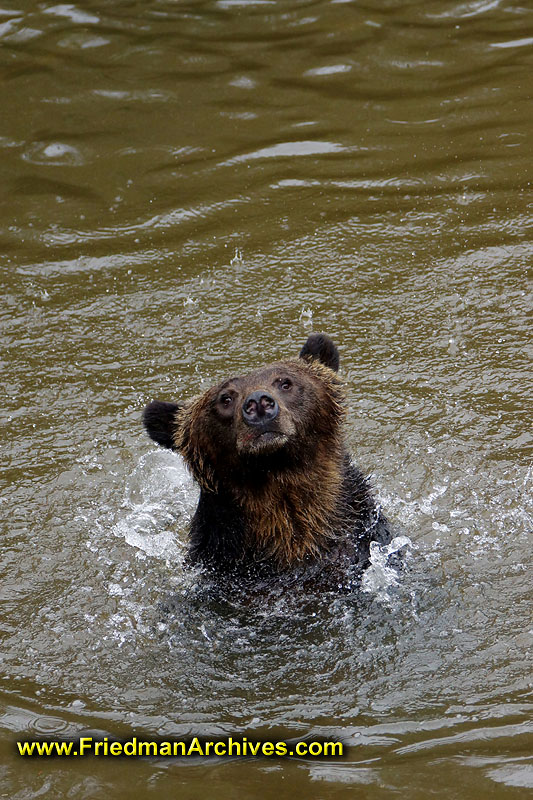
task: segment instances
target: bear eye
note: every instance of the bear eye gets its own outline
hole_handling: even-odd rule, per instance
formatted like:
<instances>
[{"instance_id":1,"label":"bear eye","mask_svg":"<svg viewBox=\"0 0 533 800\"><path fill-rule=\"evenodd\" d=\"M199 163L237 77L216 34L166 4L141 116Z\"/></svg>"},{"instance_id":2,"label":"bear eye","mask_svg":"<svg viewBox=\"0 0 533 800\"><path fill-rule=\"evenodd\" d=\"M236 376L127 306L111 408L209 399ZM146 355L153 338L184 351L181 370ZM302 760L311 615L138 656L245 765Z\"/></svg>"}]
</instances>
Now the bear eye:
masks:
<instances>
[{"instance_id":1,"label":"bear eye","mask_svg":"<svg viewBox=\"0 0 533 800\"><path fill-rule=\"evenodd\" d=\"M292 381L288 378L279 378L278 381L281 390L285 391L289 391L292 387L293 385Z\"/></svg>"},{"instance_id":2,"label":"bear eye","mask_svg":"<svg viewBox=\"0 0 533 800\"><path fill-rule=\"evenodd\" d=\"M228 408L233 402L233 398L231 395L227 394L223 394L219 399L219 401L224 407Z\"/></svg>"}]
</instances>

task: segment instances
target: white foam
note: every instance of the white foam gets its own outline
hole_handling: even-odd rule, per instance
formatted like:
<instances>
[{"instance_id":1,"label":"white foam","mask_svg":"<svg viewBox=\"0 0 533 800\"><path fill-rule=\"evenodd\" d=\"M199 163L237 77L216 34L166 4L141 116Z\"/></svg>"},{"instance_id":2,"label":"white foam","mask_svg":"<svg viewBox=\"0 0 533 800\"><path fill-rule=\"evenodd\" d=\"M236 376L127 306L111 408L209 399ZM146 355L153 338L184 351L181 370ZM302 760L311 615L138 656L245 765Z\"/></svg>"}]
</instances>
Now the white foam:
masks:
<instances>
[{"instance_id":1,"label":"white foam","mask_svg":"<svg viewBox=\"0 0 533 800\"><path fill-rule=\"evenodd\" d=\"M397 536L387 545L381 545L377 542L370 543L370 564L367 568L363 576L361 586L362 590L366 592L374 595L381 601L390 601L389 589L398 585L398 572L387 563L390 556L400 551L401 549L412 545L411 540L406 536Z\"/></svg>"},{"instance_id":2,"label":"white foam","mask_svg":"<svg viewBox=\"0 0 533 800\"><path fill-rule=\"evenodd\" d=\"M128 513L113 526L113 532L116 536L121 537L130 545L137 548L148 556L160 558L175 558L183 551L175 531L181 522L184 527L189 521L197 502L197 491L182 459L175 454L157 449L144 455L128 480L123 506Z\"/></svg>"}]
</instances>

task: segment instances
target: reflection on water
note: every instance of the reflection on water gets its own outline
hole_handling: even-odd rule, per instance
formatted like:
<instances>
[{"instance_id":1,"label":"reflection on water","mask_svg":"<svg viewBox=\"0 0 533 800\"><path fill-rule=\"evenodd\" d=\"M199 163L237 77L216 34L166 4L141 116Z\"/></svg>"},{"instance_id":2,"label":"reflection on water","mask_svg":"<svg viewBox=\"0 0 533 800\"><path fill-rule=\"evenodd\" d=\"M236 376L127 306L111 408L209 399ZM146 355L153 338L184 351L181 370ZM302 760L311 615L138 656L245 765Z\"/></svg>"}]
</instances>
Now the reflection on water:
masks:
<instances>
[{"instance_id":1,"label":"reflection on water","mask_svg":"<svg viewBox=\"0 0 533 800\"><path fill-rule=\"evenodd\" d=\"M2 247L0 328L3 398L2 472L0 745L9 751L1 777L9 796L131 797L181 793L257 797L294 793L317 798L350 796L360 787L372 799L400 792L405 796L478 797L480 791L514 799L533 787L531 751L531 468L529 324L531 243L531 11L508 0L449 2L202 1L104 4L84 3L0 9ZM388 574L377 550L361 591L350 595L272 589L259 596L207 596L199 576L182 565L187 530L197 493L179 458L154 447L143 434L139 416L147 399L191 396L229 373L296 354L310 329L326 330L338 343L350 405L347 442L402 537L409 540L401 576ZM15 736L70 735L86 730L118 736L246 733L263 737L338 736L350 747L347 758L336 762L199 761L183 764L114 761L20 762L12 753Z\"/></svg>"}]
</instances>

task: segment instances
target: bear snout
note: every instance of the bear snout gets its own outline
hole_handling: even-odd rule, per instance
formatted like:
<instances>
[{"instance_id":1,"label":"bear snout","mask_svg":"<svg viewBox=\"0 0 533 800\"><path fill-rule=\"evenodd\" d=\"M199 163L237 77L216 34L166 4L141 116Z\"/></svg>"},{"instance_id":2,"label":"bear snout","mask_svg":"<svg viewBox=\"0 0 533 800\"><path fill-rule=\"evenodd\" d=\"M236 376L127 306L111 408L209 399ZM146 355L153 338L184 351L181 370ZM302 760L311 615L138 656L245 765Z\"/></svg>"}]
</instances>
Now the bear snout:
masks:
<instances>
[{"instance_id":1,"label":"bear snout","mask_svg":"<svg viewBox=\"0 0 533 800\"><path fill-rule=\"evenodd\" d=\"M276 400L272 396L261 390L258 390L251 393L244 401L242 407L242 415L244 420L248 425L255 426L262 425L271 421L277 418L279 414L279 406Z\"/></svg>"}]
</instances>

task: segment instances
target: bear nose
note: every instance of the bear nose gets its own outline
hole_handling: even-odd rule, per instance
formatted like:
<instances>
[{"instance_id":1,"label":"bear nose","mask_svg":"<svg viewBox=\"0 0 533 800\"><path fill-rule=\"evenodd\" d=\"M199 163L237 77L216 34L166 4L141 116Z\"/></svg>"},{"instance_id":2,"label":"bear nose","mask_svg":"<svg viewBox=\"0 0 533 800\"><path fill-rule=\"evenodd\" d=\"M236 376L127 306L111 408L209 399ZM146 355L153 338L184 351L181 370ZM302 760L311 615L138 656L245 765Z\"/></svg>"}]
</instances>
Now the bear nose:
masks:
<instances>
[{"instance_id":1,"label":"bear nose","mask_svg":"<svg viewBox=\"0 0 533 800\"><path fill-rule=\"evenodd\" d=\"M261 390L251 393L245 400L242 407L242 414L245 421L251 425L259 425L274 419L278 416L279 411L279 407L275 399Z\"/></svg>"}]
</instances>

